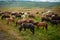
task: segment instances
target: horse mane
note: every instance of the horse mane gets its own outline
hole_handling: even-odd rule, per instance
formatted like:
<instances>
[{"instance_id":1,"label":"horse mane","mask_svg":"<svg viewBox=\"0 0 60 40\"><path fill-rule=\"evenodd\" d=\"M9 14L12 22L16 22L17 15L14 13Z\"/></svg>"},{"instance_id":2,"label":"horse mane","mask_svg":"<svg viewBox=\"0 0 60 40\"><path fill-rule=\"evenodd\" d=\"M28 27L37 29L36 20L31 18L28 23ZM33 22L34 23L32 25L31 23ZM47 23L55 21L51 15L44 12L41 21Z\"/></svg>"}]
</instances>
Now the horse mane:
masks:
<instances>
[{"instance_id":1,"label":"horse mane","mask_svg":"<svg viewBox=\"0 0 60 40\"><path fill-rule=\"evenodd\" d=\"M36 25L40 22L35 22L34 25Z\"/></svg>"}]
</instances>

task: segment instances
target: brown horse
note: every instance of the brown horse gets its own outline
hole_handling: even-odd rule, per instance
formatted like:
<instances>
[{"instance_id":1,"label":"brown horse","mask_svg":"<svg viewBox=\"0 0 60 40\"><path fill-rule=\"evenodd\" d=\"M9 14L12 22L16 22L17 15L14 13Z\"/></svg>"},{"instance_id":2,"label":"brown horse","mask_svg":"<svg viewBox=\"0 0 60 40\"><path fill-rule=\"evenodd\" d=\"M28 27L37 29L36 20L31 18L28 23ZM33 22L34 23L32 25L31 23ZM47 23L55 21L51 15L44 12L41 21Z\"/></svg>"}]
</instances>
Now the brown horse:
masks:
<instances>
[{"instance_id":1,"label":"brown horse","mask_svg":"<svg viewBox=\"0 0 60 40\"><path fill-rule=\"evenodd\" d=\"M27 21L29 23L35 23L34 19L32 18L28 18Z\"/></svg>"},{"instance_id":2,"label":"brown horse","mask_svg":"<svg viewBox=\"0 0 60 40\"><path fill-rule=\"evenodd\" d=\"M34 25L34 20L31 18L27 18L29 19L25 19L17 20L16 22L16 26L19 25L21 25L23 23L33 23Z\"/></svg>"},{"instance_id":3,"label":"brown horse","mask_svg":"<svg viewBox=\"0 0 60 40\"><path fill-rule=\"evenodd\" d=\"M29 14L28 17L31 18L35 18L35 15L33 14Z\"/></svg>"},{"instance_id":4,"label":"brown horse","mask_svg":"<svg viewBox=\"0 0 60 40\"><path fill-rule=\"evenodd\" d=\"M48 26L46 22L37 22L34 24L38 27L36 28L43 27L43 30L45 27L46 31Z\"/></svg>"},{"instance_id":5,"label":"brown horse","mask_svg":"<svg viewBox=\"0 0 60 40\"><path fill-rule=\"evenodd\" d=\"M16 26L18 25L22 25L20 24L24 23L28 21L25 19L20 19L22 20L17 20L16 22Z\"/></svg>"},{"instance_id":6,"label":"brown horse","mask_svg":"<svg viewBox=\"0 0 60 40\"><path fill-rule=\"evenodd\" d=\"M14 22L14 17L9 17L11 18L6 18L7 22L7 24L8 24L12 22Z\"/></svg>"}]
</instances>

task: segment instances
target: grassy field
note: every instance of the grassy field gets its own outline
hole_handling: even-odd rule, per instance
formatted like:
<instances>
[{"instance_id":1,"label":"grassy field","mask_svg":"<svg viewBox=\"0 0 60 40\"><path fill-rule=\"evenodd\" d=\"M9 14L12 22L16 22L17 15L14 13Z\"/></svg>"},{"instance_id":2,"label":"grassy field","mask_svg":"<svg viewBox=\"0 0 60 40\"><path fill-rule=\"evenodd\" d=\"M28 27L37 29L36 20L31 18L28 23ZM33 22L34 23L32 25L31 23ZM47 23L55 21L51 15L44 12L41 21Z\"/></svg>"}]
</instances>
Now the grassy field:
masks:
<instances>
[{"instance_id":1,"label":"grassy field","mask_svg":"<svg viewBox=\"0 0 60 40\"><path fill-rule=\"evenodd\" d=\"M50 23L47 22L48 25L48 30L47 30L47 33L45 29L42 29L42 27L39 28L39 29L37 29L35 28L35 34L33 36L32 34L28 28L26 32L22 31L22 32L19 32L18 28L19 28L19 26L15 27L15 23L8 24L8 25L6 24L6 20L2 20L0 19L0 21L2 23L4 29L6 29L4 28L5 27L5 24L6 26L15 32L19 35L19 37L22 37L23 38L23 40L60 40L60 25L58 25L56 26L56 25L54 25L52 26ZM40 21L40 18L37 18L35 19L36 21ZM6 30L8 32L9 29ZM1 18L1 17L0 17ZM16 19L17 20L17 19ZM11 31L10 31L11 32ZM17 40L17 39L16 40Z\"/></svg>"},{"instance_id":2,"label":"grassy field","mask_svg":"<svg viewBox=\"0 0 60 40\"><path fill-rule=\"evenodd\" d=\"M48 25L48 30L47 30L47 33L45 29L42 29L42 27L39 28L39 29L37 29L35 28L35 34L33 36L32 34L28 28L26 32L23 31L22 32L19 32L18 28L19 28L19 26L15 27L15 23L8 24L8 25L6 24L6 20L2 20L0 19L0 21L2 25L2 27L6 33L7 32L9 34L9 36L11 35L13 37L14 36L15 38L13 38L12 40L14 39L14 40L19 40L20 37L20 40L60 40L60 25L58 25L56 26L56 25L53 25L53 26L51 24L47 22ZM59 9L60 7L56 8L45 9L45 8L31 8L31 9L27 9L27 8L18 8L16 7L14 8L12 7L12 8L5 7L5 8L0 8L0 10L2 10L2 11L30 12L30 13L35 13L38 12L40 13L46 11L46 10L53 10L54 11L54 13L60 14L60 9ZM37 15L38 17L35 18L36 21L40 21L40 17L41 15ZM17 20L17 18L15 20ZM1 19L1 16L0 16ZM13 34L16 34L16 35ZM5 27L5 26L7 26ZM11 29L9 30L9 29ZM6 31L5 31L6 30ZM15 36L16 36L16 37ZM17 38L17 39L16 39Z\"/></svg>"},{"instance_id":3,"label":"grassy field","mask_svg":"<svg viewBox=\"0 0 60 40\"><path fill-rule=\"evenodd\" d=\"M18 28L20 27L18 26L16 28L15 23L11 23L9 24L8 25L6 24L7 21L6 20L1 20L1 16L0 16L0 29L1 31L0 32L2 32L2 34L5 34L5 37L2 38L2 40L60 40L60 24L56 26L56 25L54 25L53 26L49 22L46 23L48 24L48 30L47 30L47 33L45 29L42 28L41 26L39 29L37 29L35 28L35 34L33 36L32 34L28 28L26 32L22 31L22 32L19 32ZM6 2L2 1L0 2L0 11L3 11L4 12L4 11L11 11L11 12L29 12L33 14L34 13L35 14L36 12L39 12L40 14L42 14L42 12L46 12L47 10L52 10L54 13L56 13L60 15L60 2L20 2L18 1L18 2L13 2L13 1L11 2L6 1ZM36 15L36 16L39 16L35 18L36 21L42 21L40 20L41 15ZM15 21L18 20L16 17ZM4 30L2 31L2 30ZM0 38L1 39L1 37ZM4 36L4 35L3 36ZM5 39L4 39L5 38Z\"/></svg>"}]
</instances>

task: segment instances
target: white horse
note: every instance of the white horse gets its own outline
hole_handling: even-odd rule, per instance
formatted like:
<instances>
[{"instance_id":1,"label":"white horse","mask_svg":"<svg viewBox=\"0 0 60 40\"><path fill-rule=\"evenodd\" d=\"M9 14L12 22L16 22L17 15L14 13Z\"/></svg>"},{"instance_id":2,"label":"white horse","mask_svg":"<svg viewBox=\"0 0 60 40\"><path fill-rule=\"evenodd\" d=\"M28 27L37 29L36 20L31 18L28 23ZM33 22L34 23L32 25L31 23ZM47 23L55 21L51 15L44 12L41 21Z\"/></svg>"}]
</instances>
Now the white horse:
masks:
<instances>
[{"instance_id":1,"label":"white horse","mask_svg":"<svg viewBox=\"0 0 60 40\"><path fill-rule=\"evenodd\" d=\"M47 14L50 14L48 13L53 11L49 10L41 15L43 16Z\"/></svg>"},{"instance_id":2,"label":"white horse","mask_svg":"<svg viewBox=\"0 0 60 40\"><path fill-rule=\"evenodd\" d=\"M29 14L25 13L21 16L22 18L23 19L24 19L28 17L28 15Z\"/></svg>"}]
</instances>

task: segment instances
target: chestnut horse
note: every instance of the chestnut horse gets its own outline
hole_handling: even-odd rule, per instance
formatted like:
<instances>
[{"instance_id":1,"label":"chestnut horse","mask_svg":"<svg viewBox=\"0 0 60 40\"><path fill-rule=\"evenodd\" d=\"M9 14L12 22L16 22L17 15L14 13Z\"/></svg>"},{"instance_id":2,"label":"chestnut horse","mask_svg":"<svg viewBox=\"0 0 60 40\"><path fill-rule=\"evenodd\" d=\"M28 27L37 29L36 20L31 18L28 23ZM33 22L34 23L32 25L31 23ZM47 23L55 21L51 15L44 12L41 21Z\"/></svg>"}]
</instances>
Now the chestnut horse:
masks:
<instances>
[{"instance_id":1,"label":"chestnut horse","mask_svg":"<svg viewBox=\"0 0 60 40\"><path fill-rule=\"evenodd\" d=\"M29 19L25 19L17 20L16 22L16 26L26 22L26 23L30 23L34 24L34 20L31 18L27 18Z\"/></svg>"},{"instance_id":2,"label":"chestnut horse","mask_svg":"<svg viewBox=\"0 0 60 40\"><path fill-rule=\"evenodd\" d=\"M33 24L37 26L37 28L42 27L46 29L46 31L48 26L47 23L43 21L44 22L37 22Z\"/></svg>"},{"instance_id":3,"label":"chestnut horse","mask_svg":"<svg viewBox=\"0 0 60 40\"><path fill-rule=\"evenodd\" d=\"M7 22L8 25L10 22L14 22L14 17L9 17L11 18L6 18Z\"/></svg>"},{"instance_id":4,"label":"chestnut horse","mask_svg":"<svg viewBox=\"0 0 60 40\"><path fill-rule=\"evenodd\" d=\"M20 19L22 20L17 20L16 22L16 26L18 25L22 25L20 24L24 23L28 21L25 19Z\"/></svg>"}]
</instances>

